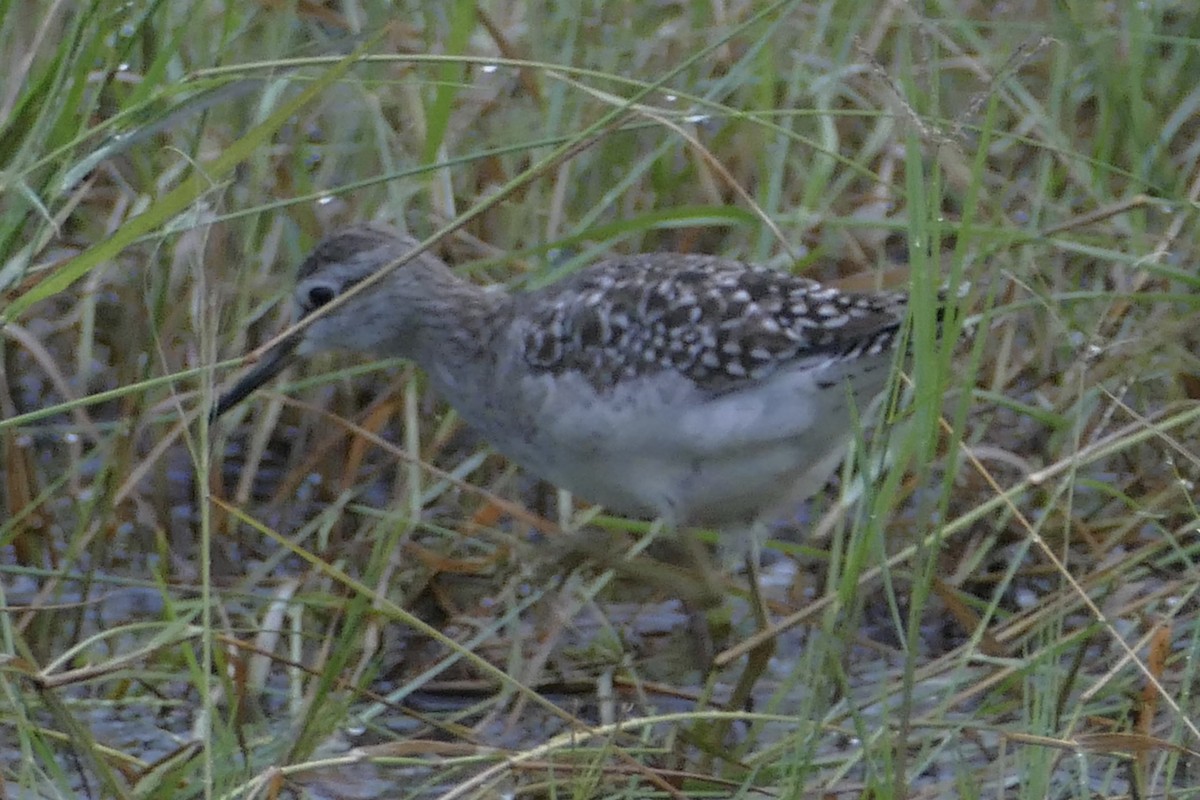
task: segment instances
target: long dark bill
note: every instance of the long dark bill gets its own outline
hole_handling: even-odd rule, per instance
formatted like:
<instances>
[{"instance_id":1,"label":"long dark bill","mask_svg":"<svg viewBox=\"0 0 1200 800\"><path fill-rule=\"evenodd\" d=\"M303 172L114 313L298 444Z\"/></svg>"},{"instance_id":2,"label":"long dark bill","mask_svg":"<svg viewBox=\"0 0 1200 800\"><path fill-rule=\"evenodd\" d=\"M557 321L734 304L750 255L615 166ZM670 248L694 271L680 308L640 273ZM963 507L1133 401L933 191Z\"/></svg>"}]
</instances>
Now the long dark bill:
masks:
<instances>
[{"instance_id":1,"label":"long dark bill","mask_svg":"<svg viewBox=\"0 0 1200 800\"><path fill-rule=\"evenodd\" d=\"M216 420L226 412L283 371L296 358L296 349L301 337L295 336L283 342L266 354L262 360L251 368L237 383L220 397L210 413L210 422Z\"/></svg>"}]
</instances>

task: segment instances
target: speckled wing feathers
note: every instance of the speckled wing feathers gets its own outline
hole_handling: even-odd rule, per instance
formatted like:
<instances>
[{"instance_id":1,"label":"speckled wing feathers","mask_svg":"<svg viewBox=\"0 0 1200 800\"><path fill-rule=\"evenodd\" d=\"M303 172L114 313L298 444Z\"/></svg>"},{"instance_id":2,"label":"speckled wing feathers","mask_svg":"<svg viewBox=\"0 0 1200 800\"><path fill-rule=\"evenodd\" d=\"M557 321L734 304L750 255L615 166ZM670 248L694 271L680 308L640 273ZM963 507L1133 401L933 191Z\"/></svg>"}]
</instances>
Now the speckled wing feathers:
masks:
<instances>
[{"instance_id":1,"label":"speckled wing feathers","mask_svg":"<svg viewBox=\"0 0 1200 800\"><path fill-rule=\"evenodd\" d=\"M903 318L904 294L850 294L764 267L704 255L648 254L605 261L574 277L520 298L529 322L523 336L525 361L533 368L558 373L577 370L600 392L619 380L674 369L708 391L719 392L762 379L794 361L824 355L840 361L891 349Z\"/></svg>"}]
</instances>

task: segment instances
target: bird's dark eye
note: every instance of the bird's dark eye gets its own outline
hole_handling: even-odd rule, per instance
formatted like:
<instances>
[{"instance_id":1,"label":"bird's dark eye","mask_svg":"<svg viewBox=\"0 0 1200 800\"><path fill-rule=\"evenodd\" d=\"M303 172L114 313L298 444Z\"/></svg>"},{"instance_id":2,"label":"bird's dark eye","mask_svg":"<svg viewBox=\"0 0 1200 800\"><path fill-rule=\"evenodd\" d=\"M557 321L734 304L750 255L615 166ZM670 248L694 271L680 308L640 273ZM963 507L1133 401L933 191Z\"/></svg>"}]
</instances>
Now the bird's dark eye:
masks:
<instances>
[{"instance_id":1,"label":"bird's dark eye","mask_svg":"<svg viewBox=\"0 0 1200 800\"><path fill-rule=\"evenodd\" d=\"M324 285L318 285L310 288L307 295L308 305L309 309L314 309L322 307L332 301L335 297L336 293L332 286Z\"/></svg>"}]
</instances>

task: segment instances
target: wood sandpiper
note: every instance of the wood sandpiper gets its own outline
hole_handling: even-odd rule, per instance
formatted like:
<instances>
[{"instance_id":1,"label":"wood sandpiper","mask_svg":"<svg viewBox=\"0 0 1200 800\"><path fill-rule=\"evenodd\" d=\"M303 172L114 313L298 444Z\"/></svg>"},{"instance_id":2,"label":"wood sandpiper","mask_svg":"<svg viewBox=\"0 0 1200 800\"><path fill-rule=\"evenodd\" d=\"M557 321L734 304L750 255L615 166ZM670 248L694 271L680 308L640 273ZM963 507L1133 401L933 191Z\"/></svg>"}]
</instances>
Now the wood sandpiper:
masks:
<instances>
[{"instance_id":1,"label":"wood sandpiper","mask_svg":"<svg viewBox=\"0 0 1200 800\"><path fill-rule=\"evenodd\" d=\"M497 450L536 476L623 515L661 519L671 528L699 527L744 533L820 490L842 457L856 420L887 385L908 302L903 293L848 293L765 267L713 256L660 253L612 257L544 288L517 294L482 288L459 277L434 255L424 252L395 269L384 280L274 349L219 400L213 416L219 416L298 357L333 348L410 358L425 371L432 386ZM295 296L299 318L310 314L417 246L416 240L375 226L354 226L323 239L300 266Z\"/></svg>"}]
</instances>

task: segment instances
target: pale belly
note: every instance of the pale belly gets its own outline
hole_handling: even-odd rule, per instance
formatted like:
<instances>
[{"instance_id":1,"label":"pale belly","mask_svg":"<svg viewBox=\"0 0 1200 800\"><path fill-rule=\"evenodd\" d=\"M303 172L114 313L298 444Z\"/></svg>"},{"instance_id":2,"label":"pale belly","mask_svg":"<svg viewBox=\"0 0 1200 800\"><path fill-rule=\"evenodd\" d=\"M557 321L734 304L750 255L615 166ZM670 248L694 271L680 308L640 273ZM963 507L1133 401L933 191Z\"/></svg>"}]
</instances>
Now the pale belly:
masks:
<instances>
[{"instance_id":1,"label":"pale belly","mask_svg":"<svg viewBox=\"0 0 1200 800\"><path fill-rule=\"evenodd\" d=\"M880 359L873 371L855 374L858 391L851 402L844 383L798 370L759 385L749 392L734 392L715 398L699 398L690 383L670 379L630 386L626 390L599 395L561 375L551 391L531 382L519 387L523 397L488 404L487 408L460 409L500 451L526 470L585 499L623 515L647 518L662 517L670 524L721 527L744 526L819 491L837 465L853 432L853 419L864 414L886 382L891 360ZM510 409L531 409L525 415Z\"/></svg>"},{"instance_id":2,"label":"pale belly","mask_svg":"<svg viewBox=\"0 0 1200 800\"><path fill-rule=\"evenodd\" d=\"M686 461L637 453L612 456L620 470L597 469L582 461L532 465L530 470L586 499L623 515L645 518L662 517L672 524L720 528L748 526L765 515L802 500L819 491L838 462L845 447L828 448L817 454L814 443L793 442L720 457L702 456Z\"/></svg>"}]
</instances>

